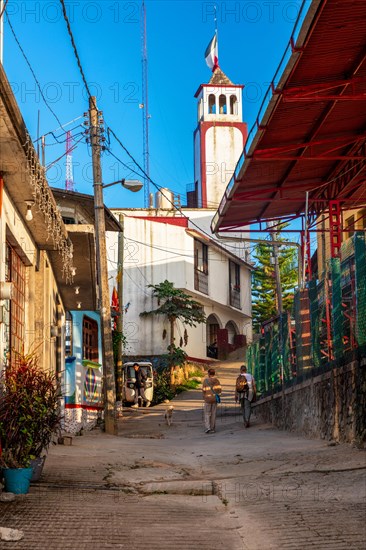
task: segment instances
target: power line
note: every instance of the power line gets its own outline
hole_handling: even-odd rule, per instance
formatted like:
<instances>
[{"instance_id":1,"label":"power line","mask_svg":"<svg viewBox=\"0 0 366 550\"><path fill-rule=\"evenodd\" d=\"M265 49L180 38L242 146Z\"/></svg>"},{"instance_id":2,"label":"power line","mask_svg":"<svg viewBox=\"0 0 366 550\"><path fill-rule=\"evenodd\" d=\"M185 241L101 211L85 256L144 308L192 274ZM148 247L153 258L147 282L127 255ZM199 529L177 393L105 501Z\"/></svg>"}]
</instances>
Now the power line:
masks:
<instances>
[{"instance_id":1,"label":"power line","mask_svg":"<svg viewBox=\"0 0 366 550\"><path fill-rule=\"evenodd\" d=\"M66 150L66 152L62 154L62 155L52 162L46 166L46 171L48 170L55 164L65 156L69 153ZM74 144L71 148L70 151L73 151L77 146L84 138L84 133L83 131L81 138L76 142ZM76 134L73 139L78 136ZM78 135L80 135L79 133Z\"/></svg>"},{"instance_id":2,"label":"power line","mask_svg":"<svg viewBox=\"0 0 366 550\"><path fill-rule=\"evenodd\" d=\"M134 163L145 177L147 177L152 184L173 207L176 210L185 218L195 227L203 234L211 240L213 239L213 236L205 231L188 216L180 209L182 208L177 207L168 196L163 193L162 187L155 183L150 176L147 175L147 174L137 161L124 145L115 133L112 128L109 127L108 130L113 136L123 149L129 157ZM237 247L229 244L225 243L224 247L231 248L237 250Z\"/></svg>"},{"instance_id":3,"label":"power line","mask_svg":"<svg viewBox=\"0 0 366 550\"><path fill-rule=\"evenodd\" d=\"M17 44L30 70L35 81L41 96L45 104L57 121L61 128L63 128L61 121L53 110L48 103L44 95L40 84L37 78L29 60L24 51L18 39L10 20L8 13L6 12L7 21L10 29Z\"/></svg>"},{"instance_id":4,"label":"power line","mask_svg":"<svg viewBox=\"0 0 366 550\"><path fill-rule=\"evenodd\" d=\"M79 54L76 45L67 14L64 0L60 0L62 8L64 19L66 23L67 27L68 33L70 37L74 53L78 66L84 85L90 99L92 97L86 78L83 70Z\"/></svg>"},{"instance_id":5,"label":"power line","mask_svg":"<svg viewBox=\"0 0 366 550\"><path fill-rule=\"evenodd\" d=\"M5 0L5 2L3 6L2 10L0 14L0 19L1 19L5 11L8 1L9 0Z\"/></svg>"},{"instance_id":6,"label":"power line","mask_svg":"<svg viewBox=\"0 0 366 550\"><path fill-rule=\"evenodd\" d=\"M58 139L59 138L63 135L64 135L68 132L65 132L59 136L55 136L53 132L47 132L49 133L43 135L42 137L45 137L49 135L52 135L56 142L54 143L45 143L43 144L47 147L51 147L63 144L67 141L67 138L66 138L62 140ZM80 124L70 129L71 132L75 130L80 127L82 128L84 127ZM72 139L80 135L85 132L79 132L73 136ZM35 143L42 139L41 138L41 137L34 141L34 143Z\"/></svg>"},{"instance_id":7,"label":"power line","mask_svg":"<svg viewBox=\"0 0 366 550\"><path fill-rule=\"evenodd\" d=\"M200 226L195 223L186 215L161 191L162 187L155 183L144 169L140 165L128 150L110 127L108 127L108 132L112 133L112 134L116 140L124 150L129 157L148 181L152 183L157 190L162 194L173 207L175 209L180 212L182 216L186 218L194 226L201 232L211 239L213 236L205 232ZM89 97L92 98L92 96L88 85L86 79L73 35L67 14L64 0L60 0L62 7L63 14L71 41L73 48L75 57L86 89ZM126 165L109 150L110 154L116 158L121 164ZM229 248L237 249L237 247L225 244ZM129 168L127 168L135 173L138 173Z\"/></svg>"},{"instance_id":8,"label":"power line","mask_svg":"<svg viewBox=\"0 0 366 550\"><path fill-rule=\"evenodd\" d=\"M191 258L194 259L194 254L190 254L184 253L182 249L173 249L175 248L168 249L161 247L157 245L150 244L145 242L139 241L130 237L125 236L125 240L133 242L149 248L157 249L157 250L168 253L174 255L170 257L173 258L174 256ZM214 261L222 263L222 259L218 259L210 258L210 261ZM114 263L118 263L116 262L111 262ZM159 261L161 260L157 260L155 261Z\"/></svg>"},{"instance_id":9,"label":"power line","mask_svg":"<svg viewBox=\"0 0 366 550\"><path fill-rule=\"evenodd\" d=\"M126 169L140 177L142 177L142 174L138 172L125 163L118 157L108 148L105 150L112 156L126 168Z\"/></svg>"},{"instance_id":10,"label":"power line","mask_svg":"<svg viewBox=\"0 0 366 550\"><path fill-rule=\"evenodd\" d=\"M44 137L50 135L59 143L64 143L57 140L61 137L67 133L67 130L65 130L65 126L66 127L70 124L81 118L85 118L81 115L72 120L53 130L45 133L40 137L34 140L33 143L36 143ZM62 128L64 130L60 135L56 136L55 133L56 132ZM82 124L78 124L78 125L72 128L71 131L72 131L78 127L80 127L84 126Z\"/></svg>"}]
</instances>

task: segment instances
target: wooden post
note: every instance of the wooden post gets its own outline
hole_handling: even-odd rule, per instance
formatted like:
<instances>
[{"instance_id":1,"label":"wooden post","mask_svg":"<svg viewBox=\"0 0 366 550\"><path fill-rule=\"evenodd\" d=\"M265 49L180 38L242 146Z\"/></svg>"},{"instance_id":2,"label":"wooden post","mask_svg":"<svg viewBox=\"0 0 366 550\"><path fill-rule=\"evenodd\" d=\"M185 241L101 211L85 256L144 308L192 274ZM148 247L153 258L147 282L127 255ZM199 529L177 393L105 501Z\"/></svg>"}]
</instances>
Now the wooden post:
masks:
<instances>
[{"instance_id":1,"label":"wooden post","mask_svg":"<svg viewBox=\"0 0 366 550\"><path fill-rule=\"evenodd\" d=\"M117 426L115 410L115 403L116 399L115 390L115 381L111 321L111 311L108 282L107 258L106 249L104 208L101 165L100 158L101 149L100 142L100 125L99 118L100 114L96 108L96 97L90 97L89 102L90 134L91 139L94 191L95 225L96 256L97 264L97 276L99 292L99 305L101 320L102 346L103 354L102 363L103 361L105 428L106 433L117 435Z\"/></svg>"}]
</instances>

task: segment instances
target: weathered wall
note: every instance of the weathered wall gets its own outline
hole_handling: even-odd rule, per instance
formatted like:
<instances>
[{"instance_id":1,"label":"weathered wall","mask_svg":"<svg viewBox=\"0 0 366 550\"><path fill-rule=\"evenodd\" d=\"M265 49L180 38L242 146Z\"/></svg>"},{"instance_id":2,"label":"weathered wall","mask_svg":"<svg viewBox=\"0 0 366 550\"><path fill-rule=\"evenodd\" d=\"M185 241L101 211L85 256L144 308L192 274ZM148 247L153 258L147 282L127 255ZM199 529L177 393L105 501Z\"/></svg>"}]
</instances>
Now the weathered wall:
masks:
<instances>
[{"instance_id":1,"label":"weathered wall","mask_svg":"<svg viewBox=\"0 0 366 550\"><path fill-rule=\"evenodd\" d=\"M256 417L263 421L271 423L280 428L305 435L310 437L354 443L361 445L366 442L366 358L335 368L328 372L306 381L282 392L260 400L253 406Z\"/></svg>"}]
</instances>

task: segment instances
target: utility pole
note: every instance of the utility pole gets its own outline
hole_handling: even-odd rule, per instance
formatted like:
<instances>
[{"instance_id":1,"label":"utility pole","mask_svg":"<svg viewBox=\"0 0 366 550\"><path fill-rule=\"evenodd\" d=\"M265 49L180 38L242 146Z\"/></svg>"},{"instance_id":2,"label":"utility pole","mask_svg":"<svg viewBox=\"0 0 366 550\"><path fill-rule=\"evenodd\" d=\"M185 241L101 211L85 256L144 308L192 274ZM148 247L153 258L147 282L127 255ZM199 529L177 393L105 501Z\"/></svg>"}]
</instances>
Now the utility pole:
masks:
<instances>
[{"instance_id":1,"label":"utility pole","mask_svg":"<svg viewBox=\"0 0 366 550\"><path fill-rule=\"evenodd\" d=\"M119 216L119 222L121 229L118 236L118 265L117 288L119 307L119 315L117 318L117 331L122 336L123 332L123 276L124 254L124 215L120 213ZM122 368L123 346L122 337L118 346L117 355L117 376L118 398L122 400Z\"/></svg>"},{"instance_id":2,"label":"utility pole","mask_svg":"<svg viewBox=\"0 0 366 550\"><path fill-rule=\"evenodd\" d=\"M102 344L102 353L104 384L103 383L104 397L105 429L106 433L117 435L117 426L115 410L115 404L116 400L113 350L111 328L111 321L106 248L104 207L102 181L100 133L100 120L101 112L97 111L96 101L96 97L89 97L90 136L91 140L92 154L94 196L96 253L99 296L99 303L101 322Z\"/></svg>"}]
</instances>

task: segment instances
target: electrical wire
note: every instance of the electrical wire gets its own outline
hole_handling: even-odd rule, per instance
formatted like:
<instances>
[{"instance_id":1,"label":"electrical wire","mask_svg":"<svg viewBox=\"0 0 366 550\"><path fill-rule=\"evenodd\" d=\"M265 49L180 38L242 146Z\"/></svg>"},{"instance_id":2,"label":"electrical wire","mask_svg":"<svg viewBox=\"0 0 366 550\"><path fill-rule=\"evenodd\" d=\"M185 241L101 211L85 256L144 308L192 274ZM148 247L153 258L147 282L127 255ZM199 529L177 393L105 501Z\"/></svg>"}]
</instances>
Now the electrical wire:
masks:
<instances>
[{"instance_id":1,"label":"electrical wire","mask_svg":"<svg viewBox=\"0 0 366 550\"><path fill-rule=\"evenodd\" d=\"M80 73L86 90L89 98L90 99L93 97L90 91L89 86L86 79L76 45L68 16L67 17L66 6L64 0L60 0L61 5L64 19L65 20L68 32L70 38L74 53ZM94 106L97 111L95 104Z\"/></svg>"},{"instance_id":2,"label":"electrical wire","mask_svg":"<svg viewBox=\"0 0 366 550\"><path fill-rule=\"evenodd\" d=\"M169 248L165 248L155 245L140 241L137 240L130 237L125 236L125 240L150 248L152 248L166 253L173 254L169 259L173 259L175 257L184 257L194 259L194 254L185 253L182 249ZM210 262L218 262L222 263L222 259L218 258L219 259L210 258ZM118 262L112 260L108 260L113 264L118 265ZM239 256L238 258L239 260L244 261ZM160 259L155 261L161 261ZM150 262L153 263L155 262Z\"/></svg>"},{"instance_id":3,"label":"electrical wire","mask_svg":"<svg viewBox=\"0 0 366 550\"><path fill-rule=\"evenodd\" d=\"M12 25L8 14L9 13L5 12L7 20L9 27L18 46L31 72L44 103L57 121L61 128L64 128L60 120L52 108L51 108L44 95L40 84L36 76L31 64L22 47L19 41Z\"/></svg>"},{"instance_id":4,"label":"electrical wire","mask_svg":"<svg viewBox=\"0 0 366 550\"><path fill-rule=\"evenodd\" d=\"M5 2L3 6L2 10L0 14L0 19L2 18L6 8L8 1L9 0L5 0Z\"/></svg>"},{"instance_id":5,"label":"electrical wire","mask_svg":"<svg viewBox=\"0 0 366 550\"><path fill-rule=\"evenodd\" d=\"M108 130L120 145L125 152L128 156L134 163L143 175L143 176L149 180L152 184L172 206L178 212L185 218L195 227L203 234L211 240L214 239L212 235L208 233L197 224L187 215L182 211L182 209L176 206L169 197L162 192L162 187L152 180L133 156L124 145L115 133L111 127L109 127ZM237 247L226 243L224 245L225 248L231 248L237 250ZM223 245L223 243L220 244Z\"/></svg>"},{"instance_id":6,"label":"electrical wire","mask_svg":"<svg viewBox=\"0 0 366 550\"><path fill-rule=\"evenodd\" d=\"M46 171L48 170L55 164L65 156L69 154L70 154L85 137L84 133L81 134L83 134L81 138L68 150L59 157L52 162L46 166Z\"/></svg>"},{"instance_id":7,"label":"electrical wire","mask_svg":"<svg viewBox=\"0 0 366 550\"><path fill-rule=\"evenodd\" d=\"M107 154L108 153L112 156L119 162L128 170L133 173L142 178L143 176L143 175L135 170L125 163L118 157L108 148L106 150Z\"/></svg>"},{"instance_id":8,"label":"electrical wire","mask_svg":"<svg viewBox=\"0 0 366 550\"><path fill-rule=\"evenodd\" d=\"M187 220L201 232L205 234L208 238L212 239L212 235L205 232L200 226L196 224L186 215L161 191L162 187L155 183L148 175L128 150L110 127L108 127L108 134L111 133L116 140L147 180L151 182L156 189L161 192L161 193L173 207L175 209L181 213ZM90 100L92 96L88 85L75 42L71 27L67 14L64 0L60 0L61 5L65 22L66 22L68 33L70 37L75 56L84 85ZM109 149L109 153L113 156L126 167L128 166L115 156ZM237 247L225 244L225 247L237 249ZM128 167L129 170L141 176L140 174ZM95 103L94 105L95 109L97 110Z\"/></svg>"},{"instance_id":9,"label":"electrical wire","mask_svg":"<svg viewBox=\"0 0 366 550\"><path fill-rule=\"evenodd\" d=\"M44 137L51 135L55 140L56 142L57 140L68 132L65 129L65 127L72 123L81 118L84 118L83 115L77 117L72 120L53 130L45 133L41 136L33 141L33 143L36 143ZM61 134L57 136L56 137L55 132L56 132L61 128L65 130ZM82 123L77 125L69 131L72 131L78 127L83 127ZM63 142L58 142L61 143Z\"/></svg>"},{"instance_id":10,"label":"electrical wire","mask_svg":"<svg viewBox=\"0 0 366 550\"><path fill-rule=\"evenodd\" d=\"M53 147L62 144L66 143L66 142L68 138L66 137L65 139L61 140L56 139L56 142L54 143L45 143L43 144L47 147ZM84 129L83 126L79 124L71 129L70 128L70 132L71 132L80 127ZM82 133L85 133L83 132L79 132L74 135L71 136L72 141L73 140ZM48 132L50 133L44 135L44 136L49 135L53 135L52 132ZM34 142L35 143L41 139L41 137ZM65 132L63 135L68 132ZM62 136L58 136L56 137L60 137Z\"/></svg>"}]
</instances>

